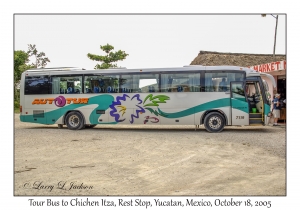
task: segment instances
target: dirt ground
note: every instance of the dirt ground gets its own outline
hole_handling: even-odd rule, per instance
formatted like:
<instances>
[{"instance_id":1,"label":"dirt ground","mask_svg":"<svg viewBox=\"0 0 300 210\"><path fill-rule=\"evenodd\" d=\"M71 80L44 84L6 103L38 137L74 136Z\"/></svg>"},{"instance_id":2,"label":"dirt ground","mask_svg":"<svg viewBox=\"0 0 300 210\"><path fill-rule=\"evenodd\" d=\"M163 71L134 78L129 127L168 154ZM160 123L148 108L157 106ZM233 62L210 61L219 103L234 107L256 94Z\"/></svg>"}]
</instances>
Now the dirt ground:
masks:
<instances>
[{"instance_id":1,"label":"dirt ground","mask_svg":"<svg viewBox=\"0 0 300 210\"><path fill-rule=\"evenodd\" d=\"M193 126L152 126L146 125L136 126L114 125L99 125L92 129L86 129L78 131L71 131L66 128L58 129L56 125L43 125L20 122L18 113L15 117L14 142L14 195L87 195L122 195L153 195L157 196L174 195L286 195L286 126L232 127L226 127L220 134L209 133L201 126L196 132Z\"/></svg>"}]
</instances>

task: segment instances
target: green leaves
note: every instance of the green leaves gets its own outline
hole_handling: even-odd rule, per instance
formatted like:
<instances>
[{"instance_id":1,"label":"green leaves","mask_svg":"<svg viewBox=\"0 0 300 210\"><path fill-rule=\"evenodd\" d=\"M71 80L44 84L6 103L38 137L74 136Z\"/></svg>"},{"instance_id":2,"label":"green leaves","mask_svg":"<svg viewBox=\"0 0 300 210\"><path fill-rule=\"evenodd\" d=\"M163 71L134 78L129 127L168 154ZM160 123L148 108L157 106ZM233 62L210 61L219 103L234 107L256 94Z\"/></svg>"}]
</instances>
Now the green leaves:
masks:
<instances>
[{"instance_id":1,"label":"green leaves","mask_svg":"<svg viewBox=\"0 0 300 210\"><path fill-rule=\"evenodd\" d=\"M45 57L45 53L43 52L38 52L36 48L36 47L35 43L34 45L28 44L28 49L27 53L29 57L34 56L35 58L35 62L36 60L35 65L33 62L32 66L34 66L36 68L40 67L44 68L46 66L49 61L50 63L50 61L48 57Z\"/></svg>"},{"instance_id":2,"label":"green leaves","mask_svg":"<svg viewBox=\"0 0 300 210\"><path fill-rule=\"evenodd\" d=\"M144 109L146 109L157 116L160 116L158 115L165 117L169 116L165 114L157 111L158 110L154 110L151 108L147 107Z\"/></svg>"},{"instance_id":3,"label":"green leaves","mask_svg":"<svg viewBox=\"0 0 300 210\"><path fill-rule=\"evenodd\" d=\"M104 63L100 64L96 64L95 69L105 69L117 67L117 64L114 64L114 62L120 61L124 60L129 55L125 53L125 51L120 50L116 52L112 52L113 49L114 51L114 47L111 45L107 44L103 46L100 46L100 49L104 51L106 54L105 56L88 53L87 56L88 58L95 61L100 61Z\"/></svg>"},{"instance_id":4,"label":"green leaves","mask_svg":"<svg viewBox=\"0 0 300 210\"><path fill-rule=\"evenodd\" d=\"M153 110L155 109L148 107L151 106L158 107L159 105L159 103L166 103L166 100L168 100L171 98L165 95L158 95L153 97L153 94L149 94L144 100L143 104L145 104L144 106L145 110L146 109L157 116L164 116L164 117L168 116L163 113L161 113L156 110ZM151 103L146 104L145 103L148 99L150 102Z\"/></svg>"},{"instance_id":5,"label":"green leaves","mask_svg":"<svg viewBox=\"0 0 300 210\"><path fill-rule=\"evenodd\" d=\"M19 81L21 78L21 76L22 72L26 70L31 68L33 66L27 64L29 61L28 57L29 57L27 53L23 51L19 50L18 51L14 51L14 77L15 81Z\"/></svg>"},{"instance_id":6,"label":"green leaves","mask_svg":"<svg viewBox=\"0 0 300 210\"><path fill-rule=\"evenodd\" d=\"M158 95L153 97L153 94L149 94L144 100L143 104L146 104L144 103L148 100L152 103L149 103L143 106L146 106L144 107L149 106L159 106L159 103L166 103L166 99L167 100L171 99L167 96L165 95Z\"/></svg>"},{"instance_id":7,"label":"green leaves","mask_svg":"<svg viewBox=\"0 0 300 210\"><path fill-rule=\"evenodd\" d=\"M114 49L115 48L111 45L107 44L103 46L100 45L100 47L102 50L108 54L110 51Z\"/></svg>"}]
</instances>

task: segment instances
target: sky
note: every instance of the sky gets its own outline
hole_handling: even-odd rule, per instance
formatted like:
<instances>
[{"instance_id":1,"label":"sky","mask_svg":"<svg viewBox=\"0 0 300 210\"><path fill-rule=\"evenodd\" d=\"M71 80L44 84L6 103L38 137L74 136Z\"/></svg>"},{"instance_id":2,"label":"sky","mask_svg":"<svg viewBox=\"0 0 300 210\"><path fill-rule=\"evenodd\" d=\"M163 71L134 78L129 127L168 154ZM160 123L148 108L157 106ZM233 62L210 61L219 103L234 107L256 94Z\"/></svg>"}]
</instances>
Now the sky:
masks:
<instances>
[{"instance_id":1,"label":"sky","mask_svg":"<svg viewBox=\"0 0 300 210\"><path fill-rule=\"evenodd\" d=\"M27 51L28 44L36 44L38 51L45 52L51 62L46 67L55 67L72 66L93 69L97 62L87 59L87 53L105 55L100 49L100 45L110 44L114 46L116 50L122 50L129 54L126 60L118 62L118 66L131 68L174 67L189 65L201 50L208 51L239 53L272 54L273 50L275 26L275 19L270 15L261 18L261 13L276 14L280 12L277 33L276 54L287 54L287 94L289 99L287 115L287 196L279 197L248 197L253 200L272 200L272 209L282 209L299 205L298 200L299 185L297 181L299 177L299 141L296 137L299 123L296 116L298 112L295 105L298 101L298 68L299 58L298 54L299 42L299 22L300 18L295 1L268 0L264 1L258 0L245 1L235 0L226 1L220 0L205 1L205 5L199 0L183 0L163 1L157 0L145 1L133 0L129 1L119 0L101 1L97 0L81 1L68 1L54 0L45 3L38 0L3 0L0 4L0 29L1 43L0 58L3 70L0 84L3 95L1 106L3 114L0 125L3 129L0 150L1 156L0 160L2 180L0 194L2 198L1 205L8 209L28 208L28 197L13 197L14 126L13 101L13 50L20 50ZM176 15L119 15L124 13L176 13ZM39 200L44 200L48 197L34 197ZM56 15L70 13L78 15ZM114 13L114 15L103 15L108 13ZM190 15L177 15L183 13Z\"/></svg>"},{"instance_id":2,"label":"sky","mask_svg":"<svg viewBox=\"0 0 300 210\"><path fill-rule=\"evenodd\" d=\"M189 14L161 15L154 14L146 15L138 15L76 14L72 15L42 14L14 14L14 50L28 51L28 44L35 44L38 51L46 54L50 61L46 67L78 67L92 70L98 62L90 60L87 56L88 53L99 55L106 55L99 46L109 44L114 46L114 51L122 50L129 54L125 60L117 62L117 66L131 68L181 67L185 65L189 65L201 50L206 51L237 53L273 54L276 19L271 15L263 17L258 13L253 14L242 14L238 15L232 14L199 14L193 15ZM286 54L286 14L279 14L277 30L276 47L276 54Z\"/></svg>"}]
</instances>

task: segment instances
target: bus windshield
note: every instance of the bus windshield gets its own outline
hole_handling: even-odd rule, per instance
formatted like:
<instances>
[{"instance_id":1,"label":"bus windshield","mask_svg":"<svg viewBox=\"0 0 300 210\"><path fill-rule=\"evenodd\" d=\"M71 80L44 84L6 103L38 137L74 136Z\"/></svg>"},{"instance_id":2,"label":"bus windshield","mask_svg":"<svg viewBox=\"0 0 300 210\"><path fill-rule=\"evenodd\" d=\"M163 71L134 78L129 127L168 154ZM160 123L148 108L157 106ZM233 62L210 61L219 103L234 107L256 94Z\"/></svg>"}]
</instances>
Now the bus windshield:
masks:
<instances>
[{"instance_id":1,"label":"bus windshield","mask_svg":"<svg viewBox=\"0 0 300 210\"><path fill-rule=\"evenodd\" d=\"M263 79L264 91L265 89L264 93L266 98L269 105L271 104L271 95L269 91L269 87L267 82L264 80Z\"/></svg>"}]
</instances>

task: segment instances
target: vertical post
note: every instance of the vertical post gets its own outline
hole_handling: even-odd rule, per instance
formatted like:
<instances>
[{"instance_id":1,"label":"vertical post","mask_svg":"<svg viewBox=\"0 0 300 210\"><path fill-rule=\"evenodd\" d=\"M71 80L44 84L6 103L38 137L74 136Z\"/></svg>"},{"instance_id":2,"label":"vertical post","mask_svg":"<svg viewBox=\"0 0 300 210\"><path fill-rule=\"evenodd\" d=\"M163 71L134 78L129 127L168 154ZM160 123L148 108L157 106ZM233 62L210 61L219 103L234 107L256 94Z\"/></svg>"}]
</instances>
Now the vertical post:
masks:
<instances>
[{"instance_id":1,"label":"vertical post","mask_svg":"<svg viewBox=\"0 0 300 210\"><path fill-rule=\"evenodd\" d=\"M276 20L275 31L274 41L273 54L273 58L275 62L275 55L276 41L277 31L278 19L278 15L276 15L276 18L275 15L271 14L273 18L274 17ZM266 17L267 14L261 14L262 17Z\"/></svg>"},{"instance_id":2,"label":"vertical post","mask_svg":"<svg viewBox=\"0 0 300 210\"><path fill-rule=\"evenodd\" d=\"M277 30L278 20L278 16L277 14L276 19L275 33L274 40L273 54L274 62L275 60L275 55L276 41Z\"/></svg>"}]
</instances>

